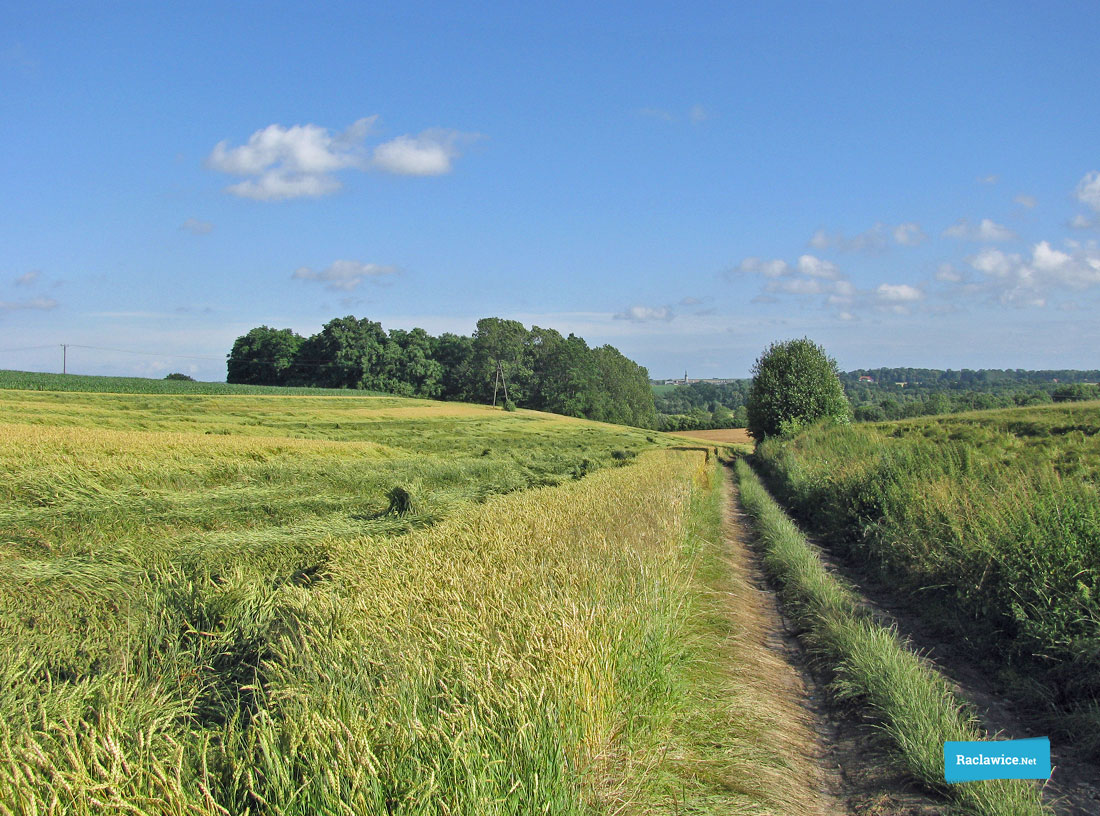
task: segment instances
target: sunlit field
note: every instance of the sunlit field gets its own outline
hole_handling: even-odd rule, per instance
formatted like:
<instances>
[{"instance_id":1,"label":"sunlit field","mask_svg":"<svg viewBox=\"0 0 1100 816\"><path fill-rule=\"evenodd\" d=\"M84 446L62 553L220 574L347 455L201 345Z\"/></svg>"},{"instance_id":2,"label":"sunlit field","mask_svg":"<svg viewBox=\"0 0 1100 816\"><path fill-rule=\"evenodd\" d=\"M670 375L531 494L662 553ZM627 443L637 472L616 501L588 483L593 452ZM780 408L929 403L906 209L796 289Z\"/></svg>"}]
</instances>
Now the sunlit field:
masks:
<instances>
[{"instance_id":1,"label":"sunlit field","mask_svg":"<svg viewBox=\"0 0 1100 816\"><path fill-rule=\"evenodd\" d=\"M699 812L807 812L806 773L770 691L741 657L756 646L733 639L721 605L714 458L647 432L529 412L381 397L184 396L8 390L0 399L0 813L314 814L674 812L688 802Z\"/></svg>"}]
</instances>

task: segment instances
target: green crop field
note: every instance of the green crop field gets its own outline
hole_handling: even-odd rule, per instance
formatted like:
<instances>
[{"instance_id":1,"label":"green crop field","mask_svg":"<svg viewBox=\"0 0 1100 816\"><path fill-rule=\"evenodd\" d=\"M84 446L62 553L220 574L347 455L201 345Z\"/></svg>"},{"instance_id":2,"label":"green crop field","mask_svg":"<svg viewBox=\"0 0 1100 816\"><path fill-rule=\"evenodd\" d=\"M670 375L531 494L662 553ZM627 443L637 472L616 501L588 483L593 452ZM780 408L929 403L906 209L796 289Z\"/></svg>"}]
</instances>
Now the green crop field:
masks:
<instances>
[{"instance_id":1,"label":"green crop field","mask_svg":"<svg viewBox=\"0 0 1100 816\"><path fill-rule=\"evenodd\" d=\"M9 389L0 395L0 814L484 814L658 812L810 813L812 777L798 751L802 722L777 710L756 643L733 636L721 599L731 590L721 562L714 458L652 433L538 413L387 397L92 393Z\"/></svg>"},{"instance_id":2,"label":"green crop field","mask_svg":"<svg viewBox=\"0 0 1100 816\"><path fill-rule=\"evenodd\" d=\"M377 393L369 391L352 391L337 389L264 386L178 380L62 374L0 370L0 389L16 389L20 390L158 394L254 395L326 395L361 396Z\"/></svg>"},{"instance_id":3,"label":"green crop field","mask_svg":"<svg viewBox=\"0 0 1100 816\"><path fill-rule=\"evenodd\" d=\"M1070 735L1095 755L1100 749L1100 403L1078 403L839 427L816 427L790 440L771 440L757 447L757 459L776 492L810 528L857 561L876 566L895 586L913 593L919 605L955 611L950 624L1000 669L1002 680L1040 710L1051 714L1052 727Z\"/></svg>"}]
</instances>

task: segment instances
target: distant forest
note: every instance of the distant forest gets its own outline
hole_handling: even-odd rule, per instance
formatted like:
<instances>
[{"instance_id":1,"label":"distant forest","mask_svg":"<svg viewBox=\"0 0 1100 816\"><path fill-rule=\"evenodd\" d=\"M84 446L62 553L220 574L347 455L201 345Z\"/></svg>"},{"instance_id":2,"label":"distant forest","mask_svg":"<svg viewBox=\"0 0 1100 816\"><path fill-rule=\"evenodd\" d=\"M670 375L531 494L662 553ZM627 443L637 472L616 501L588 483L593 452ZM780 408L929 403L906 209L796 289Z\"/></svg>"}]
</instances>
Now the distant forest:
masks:
<instances>
[{"instance_id":1,"label":"distant forest","mask_svg":"<svg viewBox=\"0 0 1100 816\"><path fill-rule=\"evenodd\" d=\"M1100 399L1100 370L946 370L903 368L876 368L842 372L840 378L853 409L854 421L873 421L1075 400ZM685 385L655 387L655 405L660 430L687 430L746 426L745 404L751 379L736 379L722 383L697 382Z\"/></svg>"},{"instance_id":2,"label":"distant forest","mask_svg":"<svg viewBox=\"0 0 1100 816\"><path fill-rule=\"evenodd\" d=\"M506 408L523 407L594 420L646 428L656 428L657 420L647 371L611 346L589 347L582 338L535 326L528 330L518 321L495 318L480 319L472 336L445 333L435 338L421 328L384 330L379 322L349 316L331 320L316 334L306 338L290 330L258 326L236 340L227 358L227 382L243 384L363 389L407 396L486 403L495 401Z\"/></svg>"}]
</instances>

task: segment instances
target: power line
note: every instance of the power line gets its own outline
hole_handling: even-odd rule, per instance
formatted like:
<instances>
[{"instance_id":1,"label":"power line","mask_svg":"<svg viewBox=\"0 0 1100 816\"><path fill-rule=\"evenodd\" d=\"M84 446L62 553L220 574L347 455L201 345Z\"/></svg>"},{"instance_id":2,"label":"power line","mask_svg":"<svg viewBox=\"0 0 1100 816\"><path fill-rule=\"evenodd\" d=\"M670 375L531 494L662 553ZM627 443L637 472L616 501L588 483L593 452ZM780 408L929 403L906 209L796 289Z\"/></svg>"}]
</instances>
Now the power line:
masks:
<instances>
[{"instance_id":1,"label":"power line","mask_svg":"<svg viewBox=\"0 0 1100 816\"><path fill-rule=\"evenodd\" d=\"M146 351L141 351L76 344L66 344L72 348L77 348L106 351L118 353L132 354L153 357L165 357L181 359L193 359L215 361L222 361L224 358L216 357L189 355L171 354Z\"/></svg>"}]
</instances>

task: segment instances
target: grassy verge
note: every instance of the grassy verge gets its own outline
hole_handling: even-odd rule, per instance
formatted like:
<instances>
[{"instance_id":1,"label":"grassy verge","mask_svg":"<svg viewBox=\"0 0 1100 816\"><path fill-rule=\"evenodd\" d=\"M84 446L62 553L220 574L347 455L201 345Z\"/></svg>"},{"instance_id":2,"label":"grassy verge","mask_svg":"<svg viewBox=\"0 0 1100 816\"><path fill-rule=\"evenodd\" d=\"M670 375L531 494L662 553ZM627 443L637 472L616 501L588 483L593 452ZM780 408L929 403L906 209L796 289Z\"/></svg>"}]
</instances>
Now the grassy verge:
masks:
<instances>
[{"instance_id":1,"label":"grassy verge","mask_svg":"<svg viewBox=\"0 0 1100 816\"><path fill-rule=\"evenodd\" d=\"M802 534L768 494L744 459L736 464L743 504L756 522L762 543L765 567L780 586L780 595L790 615L798 622L813 653L833 672L832 689L840 698L857 702L872 712L891 741L903 769L928 786L945 792L969 812L991 816L1020 816L1046 813L1034 784L1011 781L993 781L946 785L944 779L943 745L945 741L988 739L953 695L945 680L904 646L894 631L882 628L861 611L854 594L829 574Z\"/></svg>"},{"instance_id":2,"label":"grassy verge","mask_svg":"<svg viewBox=\"0 0 1100 816\"><path fill-rule=\"evenodd\" d=\"M1054 733L1070 734L1081 749L1100 757L1100 477L1100 403L1076 403L837 428L813 428L791 440L768 440L758 448L757 459L780 501L833 547L878 572L971 646L1014 693L1046 716Z\"/></svg>"}]
</instances>

